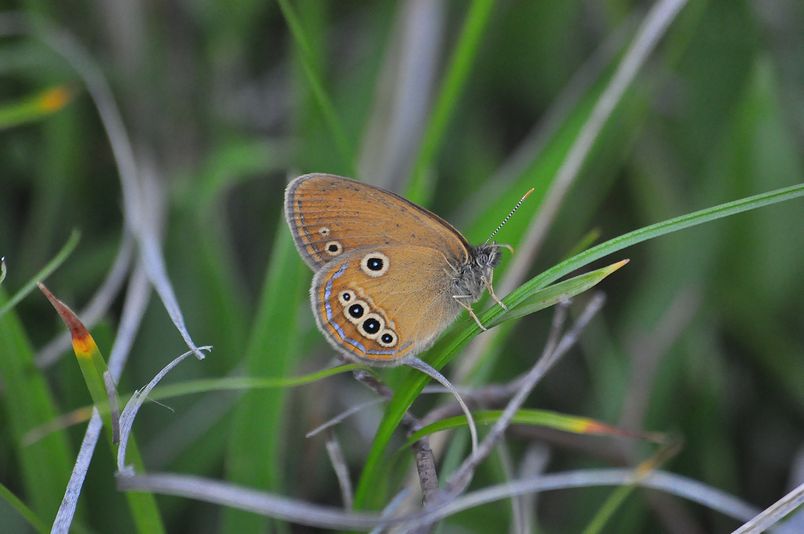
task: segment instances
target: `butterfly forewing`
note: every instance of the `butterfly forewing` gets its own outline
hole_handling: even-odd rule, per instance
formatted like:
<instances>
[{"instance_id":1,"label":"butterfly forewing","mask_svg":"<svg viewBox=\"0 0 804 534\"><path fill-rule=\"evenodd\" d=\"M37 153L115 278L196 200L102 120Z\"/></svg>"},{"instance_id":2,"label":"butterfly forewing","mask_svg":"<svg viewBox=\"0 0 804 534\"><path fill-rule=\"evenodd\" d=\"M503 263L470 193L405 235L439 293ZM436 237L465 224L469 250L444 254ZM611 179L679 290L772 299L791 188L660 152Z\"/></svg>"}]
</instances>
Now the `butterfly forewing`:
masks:
<instances>
[{"instance_id":1,"label":"butterfly forewing","mask_svg":"<svg viewBox=\"0 0 804 534\"><path fill-rule=\"evenodd\" d=\"M456 316L460 308L452 297L449 285L451 267L446 256L432 248L407 245L387 245L358 249L344 254L318 271L314 278L311 293L312 304L318 324L332 345L347 356L376 363L394 364L409 354L417 354L431 344L434 339Z\"/></svg>"},{"instance_id":2,"label":"butterfly forewing","mask_svg":"<svg viewBox=\"0 0 804 534\"><path fill-rule=\"evenodd\" d=\"M327 174L308 174L295 179L288 186L285 199L285 212L297 247L304 259L314 270L357 249L372 246L403 245L432 248L442 252L445 256L463 261L468 257L470 247L458 231L438 216L388 191L349 179Z\"/></svg>"}]
</instances>

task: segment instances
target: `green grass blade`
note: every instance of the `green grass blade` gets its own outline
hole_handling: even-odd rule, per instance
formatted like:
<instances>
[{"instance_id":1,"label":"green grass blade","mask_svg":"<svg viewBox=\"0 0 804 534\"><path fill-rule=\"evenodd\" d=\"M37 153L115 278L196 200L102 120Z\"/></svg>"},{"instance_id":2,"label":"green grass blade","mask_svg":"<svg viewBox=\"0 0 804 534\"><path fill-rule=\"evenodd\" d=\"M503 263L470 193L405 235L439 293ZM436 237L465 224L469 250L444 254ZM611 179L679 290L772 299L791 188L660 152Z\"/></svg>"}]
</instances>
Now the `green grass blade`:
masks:
<instances>
[{"instance_id":1,"label":"green grass blade","mask_svg":"<svg viewBox=\"0 0 804 534\"><path fill-rule=\"evenodd\" d=\"M5 304L0 307L0 317L22 300L26 295L32 291L37 282L43 281L65 261L75 248L80 238L80 232L73 230L70 235L66 243L53 259L49 262L32 278L10 299Z\"/></svg>"},{"instance_id":2,"label":"green grass blade","mask_svg":"<svg viewBox=\"0 0 804 534\"><path fill-rule=\"evenodd\" d=\"M59 111L72 100L72 93L66 86L55 86L17 101L0 105L0 130L23 124L41 120Z\"/></svg>"},{"instance_id":3,"label":"green grass blade","mask_svg":"<svg viewBox=\"0 0 804 534\"><path fill-rule=\"evenodd\" d=\"M40 373L36 372L31 345L15 313L11 312L0 317L0 373L4 386L2 401L7 428L14 446L14 457L18 466L24 490L24 497L39 518L49 522L55 515L63 496L63 492L70 474L72 454L64 431L56 432L31 445L23 445L23 437L31 430L53 419L57 412L48 384ZM6 303L6 293L0 288L0 303Z\"/></svg>"},{"instance_id":4,"label":"green grass blade","mask_svg":"<svg viewBox=\"0 0 804 534\"><path fill-rule=\"evenodd\" d=\"M299 339L297 304L302 301L309 275L306 267L301 261L283 220L277 227L277 237L273 248L257 316L246 353L245 364L250 377L280 380L291 372L296 355ZM283 465L282 434L286 390L278 390L251 391L243 397L235 413L228 453L228 476L231 481L262 489L279 490ZM228 510L224 518L225 530L233 532L262 532L265 528L266 518L239 511Z\"/></svg>"},{"instance_id":5,"label":"green grass blade","mask_svg":"<svg viewBox=\"0 0 804 534\"><path fill-rule=\"evenodd\" d=\"M629 260L623 260L609 266L583 274L536 291L507 312L486 326L492 327L506 321L523 317L554 305L563 300L569 299L592 288L611 274L627 264Z\"/></svg>"},{"instance_id":6,"label":"green grass blade","mask_svg":"<svg viewBox=\"0 0 804 534\"><path fill-rule=\"evenodd\" d=\"M698 225L751 210L804 196L804 183L787 187L729 202L673 218L624 234L585 251L556 265L523 284L504 299L511 308L522 302L535 291L561 277L598 259L642 242ZM355 494L355 507L365 507L370 497L370 488L376 488L381 477L382 460L390 440L402 417L427 382L427 378L415 373L408 373L388 405L383 419L377 431ZM429 353L435 355L430 362L433 367L440 369L450 361L461 347L480 331L476 324L463 321L464 327L458 333L439 342ZM495 306L479 316L484 324L494 320L503 312L499 306Z\"/></svg>"},{"instance_id":7,"label":"green grass blade","mask_svg":"<svg viewBox=\"0 0 804 534\"><path fill-rule=\"evenodd\" d=\"M285 388L291 388L311 384L333 376L350 372L362 368L360 364L344 364L307 374L291 377L268 378L252 377L231 377L202 379L186 381L155 387L148 397L150 400L159 401L195 394L217 392ZM28 444L34 442L53 431L87 421L91 417L93 405L77 408L37 428L32 429L24 438L24 443ZM104 401L101 405L94 405L102 415L108 414L109 410L108 402ZM122 395L120 404L125 405L132 397L131 393Z\"/></svg>"},{"instance_id":8,"label":"green grass blade","mask_svg":"<svg viewBox=\"0 0 804 534\"><path fill-rule=\"evenodd\" d=\"M590 522L588 526L583 530L583 534L597 534L602 531L612 516L616 511L624 502L629 495L636 489L634 485L625 485L615 489Z\"/></svg>"},{"instance_id":9,"label":"green grass blade","mask_svg":"<svg viewBox=\"0 0 804 534\"><path fill-rule=\"evenodd\" d=\"M637 435L589 418L569 415L549 410L531 409L523 409L518 411L512 420L512 424L516 424L545 427L578 434L595 435L606 435L636 437L648 437L648 435ZM425 426L411 434L403 447L408 447L419 439L441 431L465 427L467 422L465 416L461 415L443 419ZM502 415L502 410L484 410L472 413L477 425L493 425Z\"/></svg>"},{"instance_id":10,"label":"green grass blade","mask_svg":"<svg viewBox=\"0 0 804 534\"><path fill-rule=\"evenodd\" d=\"M299 50L303 70L312 92L346 167L350 172L352 176L356 176L356 167L355 150L352 145L332 102L328 95L313 63L311 48L300 20L288 0L278 0L281 11L289 27L295 43Z\"/></svg>"},{"instance_id":11,"label":"green grass blade","mask_svg":"<svg viewBox=\"0 0 804 534\"><path fill-rule=\"evenodd\" d=\"M308 374L292 377L229 377L217 379L206 379L176 383L155 388L149 398L156 400L162 400L186 395L219 391L291 388L311 384L332 376L354 371L362 367L357 364L345 364Z\"/></svg>"},{"instance_id":12,"label":"green grass blade","mask_svg":"<svg viewBox=\"0 0 804 534\"><path fill-rule=\"evenodd\" d=\"M572 271L608 255L648 240L727 217L766 206L788 201L804 196L804 184L797 184L725 203L670 219L627 233L584 251L560 263L531 280L512 293L512 300L516 301L518 294L526 292L532 286L543 286Z\"/></svg>"},{"instance_id":13,"label":"green grass blade","mask_svg":"<svg viewBox=\"0 0 804 534\"><path fill-rule=\"evenodd\" d=\"M566 255L565 258L572 257L591 247L595 243L599 240L601 232L599 228L593 228L581 237L578 241L570 250Z\"/></svg>"},{"instance_id":14,"label":"green grass blade","mask_svg":"<svg viewBox=\"0 0 804 534\"><path fill-rule=\"evenodd\" d=\"M457 44L434 106L431 118L424 133L419 153L413 167L411 180L406 195L409 200L418 203L427 203L432 186L427 181L427 174L443 141L446 130L467 80L479 48L480 41L488 22L495 3L491 0L474 0L468 12Z\"/></svg>"},{"instance_id":15,"label":"green grass blade","mask_svg":"<svg viewBox=\"0 0 804 534\"><path fill-rule=\"evenodd\" d=\"M4 500L9 506L15 510L35 529L41 533L47 533L50 531L47 527L31 509L2 483L0 481L0 499Z\"/></svg>"}]
</instances>

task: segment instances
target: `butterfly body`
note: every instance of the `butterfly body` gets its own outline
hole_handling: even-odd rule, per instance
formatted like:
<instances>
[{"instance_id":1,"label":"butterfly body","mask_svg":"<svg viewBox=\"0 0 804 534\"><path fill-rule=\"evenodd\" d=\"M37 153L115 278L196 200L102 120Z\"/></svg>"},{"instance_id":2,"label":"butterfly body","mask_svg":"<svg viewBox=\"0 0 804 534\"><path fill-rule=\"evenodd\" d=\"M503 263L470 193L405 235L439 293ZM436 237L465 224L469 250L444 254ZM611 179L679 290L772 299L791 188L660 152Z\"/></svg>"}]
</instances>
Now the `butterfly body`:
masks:
<instances>
[{"instance_id":1,"label":"butterfly body","mask_svg":"<svg viewBox=\"0 0 804 534\"><path fill-rule=\"evenodd\" d=\"M388 191L346 178L323 174L311 174L297 177L286 187L285 212L295 243L303 258L315 272L311 288L311 303L318 326L332 346L350 359L382 365L396 365L426 349L464 308L473 314L470 306L490 287L493 270L499 260L499 245L490 244L472 247L454 227L436 215Z\"/></svg>"}]
</instances>

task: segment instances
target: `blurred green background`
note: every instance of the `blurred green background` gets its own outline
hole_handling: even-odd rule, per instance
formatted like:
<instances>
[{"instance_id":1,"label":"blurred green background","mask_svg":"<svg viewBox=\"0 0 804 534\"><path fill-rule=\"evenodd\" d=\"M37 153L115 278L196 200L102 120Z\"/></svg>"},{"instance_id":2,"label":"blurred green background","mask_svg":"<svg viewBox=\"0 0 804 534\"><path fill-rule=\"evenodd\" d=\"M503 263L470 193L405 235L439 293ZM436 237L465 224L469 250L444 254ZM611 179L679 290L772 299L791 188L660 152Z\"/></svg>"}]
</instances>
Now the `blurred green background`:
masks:
<instances>
[{"instance_id":1,"label":"blurred green background","mask_svg":"<svg viewBox=\"0 0 804 534\"><path fill-rule=\"evenodd\" d=\"M119 106L140 170L160 191L166 266L194 341L216 347L204 362L189 361L170 374L169 382L233 374L287 377L330 365L332 354L314 327L306 295L311 275L291 247L281 211L287 177L315 171L358 177L412 197L459 227L474 244L482 241L529 186L538 189L498 238L516 247L596 101L653 2L623 0L538 2L384 1L377 2L300 0L261 2L115 0L72 2L0 1L0 256L6 256L8 275L0 290L11 295L52 258L75 228L82 232L79 246L47 282L52 291L79 312L101 285L122 243L124 220L119 172L102 121L80 75L40 38L16 34L23 14L41 37L64 31L84 47L109 84ZM617 254L633 261L601 286L609 300L575 349L539 386L527 405L586 416L627 428L671 432L684 438L684 448L665 468L715 486L763 509L801 481L804 456L804 238L801 200L793 200L658 239ZM554 220L529 272L535 275L566 257L594 231L600 241L684 213L801 182L804 127L804 5L800 1L693 0L681 11L606 123ZM322 436L305 440L307 430L372 395L345 375L303 388L187 396L168 400L170 409L147 403L135 425L146 468L225 479L313 502L341 505ZM72 355L40 369L32 363L37 351L64 328L44 298L34 292L2 318L0 380L0 480L48 524L52 521L84 431L84 423L51 435L46 479L31 478L21 462L26 450L13 414L32 404L24 395L36 389L37 408L27 421L45 421L91 402ZM516 469L534 446L550 452L546 471L636 463L652 450L610 439L514 427L507 443ZM609 532L725 532L739 524L715 512L650 492L637 491L618 509L605 528ZM119 386L123 392L140 387L185 346L153 293ZM77 522L85 532L135 531L124 498L115 492L110 449L100 442L83 491ZM157 498L169 532L307 531L185 499ZM487 360L480 381L505 382L529 367L542 349L551 314L544 312L521 320ZM576 532L584 528L613 490L597 488L544 494L535 506L539 532ZM335 429L356 482L383 408L372 407ZM444 532L489 532L509 528L511 505L502 501L450 518ZM126 299L125 286L91 332L108 358ZM72 98L56 111L30 107L44 90L66 88ZM29 527L5 501L0 501L0 531L17 532ZM475 489L506 478L498 458L491 458L474 481ZM410 465L407 456L376 491L391 498ZM30 380L13 399L10 380ZM433 400L427 397L415 405L421 414ZM295 38L287 21L290 13L298 25ZM454 378L460 355L445 373ZM397 369L382 372L393 385Z\"/></svg>"}]
</instances>

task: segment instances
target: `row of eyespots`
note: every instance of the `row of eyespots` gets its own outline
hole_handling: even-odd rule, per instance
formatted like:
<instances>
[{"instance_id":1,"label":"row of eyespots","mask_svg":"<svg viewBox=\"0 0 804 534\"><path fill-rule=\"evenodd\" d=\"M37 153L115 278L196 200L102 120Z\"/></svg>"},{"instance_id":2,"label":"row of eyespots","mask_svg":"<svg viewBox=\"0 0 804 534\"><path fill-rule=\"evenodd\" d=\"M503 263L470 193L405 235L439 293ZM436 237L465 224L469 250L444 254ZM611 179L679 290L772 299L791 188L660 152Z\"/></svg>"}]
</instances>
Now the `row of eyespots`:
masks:
<instances>
[{"instance_id":1,"label":"row of eyespots","mask_svg":"<svg viewBox=\"0 0 804 534\"><path fill-rule=\"evenodd\" d=\"M338 296L339 303L342 305L345 317L353 324L355 324L360 334L369 339L376 340L382 347L392 347L396 345L398 340L395 332L389 328L385 328L385 321L378 313L371 312L370 308L366 302L357 298L355 292L347 289L340 292Z\"/></svg>"}]
</instances>

